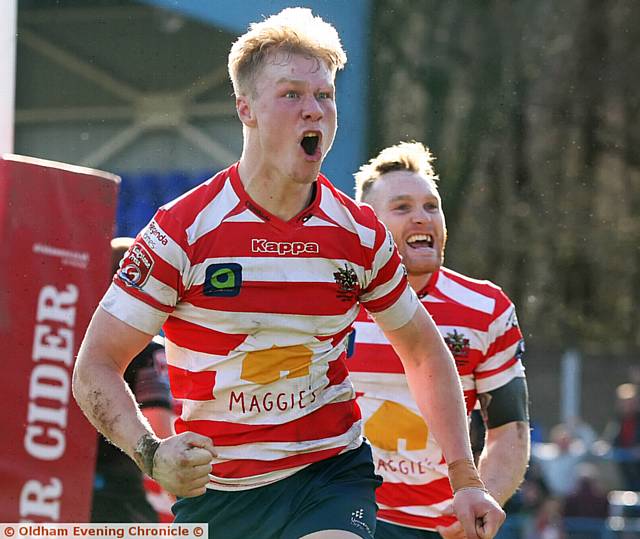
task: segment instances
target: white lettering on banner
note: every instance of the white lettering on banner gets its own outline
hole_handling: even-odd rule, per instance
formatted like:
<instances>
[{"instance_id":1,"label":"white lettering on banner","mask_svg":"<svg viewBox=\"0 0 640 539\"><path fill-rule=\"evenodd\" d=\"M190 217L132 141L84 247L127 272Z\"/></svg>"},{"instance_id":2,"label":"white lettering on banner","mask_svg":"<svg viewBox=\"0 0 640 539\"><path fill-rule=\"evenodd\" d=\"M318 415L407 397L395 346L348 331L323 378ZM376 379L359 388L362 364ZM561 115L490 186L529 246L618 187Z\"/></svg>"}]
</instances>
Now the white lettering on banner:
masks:
<instances>
[{"instance_id":1,"label":"white lettering on banner","mask_svg":"<svg viewBox=\"0 0 640 539\"><path fill-rule=\"evenodd\" d=\"M34 368L31 374L29 391L30 403L30 418L37 421L29 420L24 439L24 447L31 456L42 460L56 460L63 455L66 444L65 436L62 429L66 424L66 418L70 389L70 373L67 368L49 363L42 363ZM40 323L35 326L32 358L35 361L49 360L63 363L66 367L71 367L73 360L73 328L76 318L76 303L78 299L78 288L74 285L67 285L66 290L61 291L52 286L44 286L39 294L36 320L40 322L48 322L52 325ZM33 404L37 408L50 408L54 414L64 414L63 426L59 417L54 424L41 421L44 416L41 409L39 413L31 412ZM52 323L65 324L69 328L56 328ZM36 402L39 399L46 401L47 405ZM52 407L51 402L59 403Z\"/></svg>"},{"instance_id":2,"label":"white lettering on banner","mask_svg":"<svg viewBox=\"0 0 640 539\"><path fill-rule=\"evenodd\" d=\"M314 242L280 242L268 241L265 239L252 239L252 252L257 253L274 253L280 255L286 255L290 254L296 256L302 253L310 253L315 254L319 253L319 245Z\"/></svg>"},{"instance_id":3,"label":"white lettering on banner","mask_svg":"<svg viewBox=\"0 0 640 539\"><path fill-rule=\"evenodd\" d=\"M69 284L62 291L51 285L43 286L38 297L32 352L32 360L37 363L30 375L27 423L23 444L28 454L39 460L52 461L63 457L66 447L66 433L68 410L71 388L71 368L73 364L74 336L79 291L77 285ZM36 480L29 480L24 484L20 497L20 514L22 518L35 517L58 520L62 484L59 478L51 478L50 483L45 485Z\"/></svg>"},{"instance_id":4,"label":"white lettering on banner","mask_svg":"<svg viewBox=\"0 0 640 539\"><path fill-rule=\"evenodd\" d=\"M67 285L67 291L59 291L53 286L45 286L41 291L38 298L37 321L41 322L45 320L63 323L70 327L74 327L76 313L75 304L78 298L78 288L74 285Z\"/></svg>"},{"instance_id":5,"label":"white lettering on banner","mask_svg":"<svg viewBox=\"0 0 640 539\"><path fill-rule=\"evenodd\" d=\"M33 252L41 255L56 257L61 259L62 264L77 267L82 269L86 269L90 261L90 255L86 252L80 252L43 244L35 243L32 247Z\"/></svg>"},{"instance_id":6,"label":"white lettering on banner","mask_svg":"<svg viewBox=\"0 0 640 539\"><path fill-rule=\"evenodd\" d=\"M58 520L60 516L60 499L63 490L61 481L57 478L51 478L50 484L43 485L40 481L34 480L27 481L23 487L20 496L20 514L21 518L34 517L43 517L48 518L54 521Z\"/></svg>"}]
</instances>

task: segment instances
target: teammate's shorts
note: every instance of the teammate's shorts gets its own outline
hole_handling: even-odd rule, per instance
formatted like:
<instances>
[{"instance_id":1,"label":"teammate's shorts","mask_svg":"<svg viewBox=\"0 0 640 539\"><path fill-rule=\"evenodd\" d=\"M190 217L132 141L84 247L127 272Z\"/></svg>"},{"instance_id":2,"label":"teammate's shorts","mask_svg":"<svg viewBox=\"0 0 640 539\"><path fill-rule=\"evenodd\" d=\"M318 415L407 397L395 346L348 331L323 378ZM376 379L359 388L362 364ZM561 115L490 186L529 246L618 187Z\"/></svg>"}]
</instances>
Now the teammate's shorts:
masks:
<instances>
[{"instance_id":1,"label":"teammate's shorts","mask_svg":"<svg viewBox=\"0 0 640 539\"><path fill-rule=\"evenodd\" d=\"M172 509L176 517L175 522L209 522L209 539L297 539L309 533L325 530L343 530L352 532L365 539L374 539L376 519L375 489L381 485L381 478L375 474L370 446L365 442L357 449L310 465L289 477L266 486L240 491L222 491L209 489L200 497L180 499Z\"/></svg>"},{"instance_id":2,"label":"teammate's shorts","mask_svg":"<svg viewBox=\"0 0 640 539\"><path fill-rule=\"evenodd\" d=\"M440 535L436 532L412 528L398 525L378 520L375 536L376 539L442 539Z\"/></svg>"}]
</instances>

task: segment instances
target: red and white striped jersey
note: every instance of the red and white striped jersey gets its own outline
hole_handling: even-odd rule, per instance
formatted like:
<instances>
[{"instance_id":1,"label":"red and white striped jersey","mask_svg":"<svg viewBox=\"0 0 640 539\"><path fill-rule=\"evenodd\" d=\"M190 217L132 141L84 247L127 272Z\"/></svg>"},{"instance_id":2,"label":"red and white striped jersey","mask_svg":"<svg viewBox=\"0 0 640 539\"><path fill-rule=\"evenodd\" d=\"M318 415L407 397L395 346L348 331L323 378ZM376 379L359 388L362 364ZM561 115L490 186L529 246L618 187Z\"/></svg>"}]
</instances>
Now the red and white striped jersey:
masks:
<instances>
[{"instance_id":1,"label":"red and white striped jersey","mask_svg":"<svg viewBox=\"0 0 640 539\"><path fill-rule=\"evenodd\" d=\"M359 446L362 441L360 412L345 364L346 341L362 304L383 328L396 329L409 321L418 306L418 299L409 286L392 238L369 207L359 205L334 188L325 177L319 175L311 205L286 223L252 202L244 190L235 164L181 197L161 207L127 253L101 306L120 320L150 335L164 329L171 387L174 398L182 400L182 413L176 424L176 432L193 431L210 437L217 449L208 488L227 490L253 488L287 477L303 467Z\"/></svg>"},{"instance_id":2,"label":"red and white striped jersey","mask_svg":"<svg viewBox=\"0 0 640 539\"><path fill-rule=\"evenodd\" d=\"M456 520L451 516L443 516L443 511L450 508L453 497L441 448L426 425L410 392L401 362L384 335L363 310L355 323L355 353L347 362L357 393L366 437L372 445L376 472L384 477L384 484L376 492L380 520L410 527L433 530L440 525L448 526ZM477 394L487 392L503 386L514 378L524 376L524 369L520 359L523 350L522 335L518 325L514 306L501 289L489 282L472 279L442 267L433 274L425 287L418 295L432 317L454 357L462 383L468 413L474 408Z\"/></svg>"}]
</instances>

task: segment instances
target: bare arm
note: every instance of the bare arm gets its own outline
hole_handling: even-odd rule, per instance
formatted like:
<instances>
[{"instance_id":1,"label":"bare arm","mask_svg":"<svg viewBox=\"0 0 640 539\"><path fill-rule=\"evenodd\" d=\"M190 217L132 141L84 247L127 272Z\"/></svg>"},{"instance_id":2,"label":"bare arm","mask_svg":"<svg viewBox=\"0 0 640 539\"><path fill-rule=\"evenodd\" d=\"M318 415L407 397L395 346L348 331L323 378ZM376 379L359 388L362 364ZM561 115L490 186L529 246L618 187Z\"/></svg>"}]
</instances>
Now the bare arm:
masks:
<instances>
[{"instance_id":1,"label":"bare arm","mask_svg":"<svg viewBox=\"0 0 640 539\"><path fill-rule=\"evenodd\" d=\"M145 347L152 337L135 329L107 313L102 308L98 308L92 319L80 349L73 372L73 391L75 399L91 423L108 439L135 460L135 446L144 434L155 436L149 424L140 411L133 395L123 378L123 374L131 360Z\"/></svg>"},{"instance_id":2,"label":"bare arm","mask_svg":"<svg viewBox=\"0 0 640 539\"><path fill-rule=\"evenodd\" d=\"M488 490L500 504L504 505L515 492L523 480L529 460L530 447L529 424L525 421L514 421L498 427L488 429L486 445L481 455L479 464L480 474Z\"/></svg>"},{"instance_id":3,"label":"bare arm","mask_svg":"<svg viewBox=\"0 0 640 539\"><path fill-rule=\"evenodd\" d=\"M203 436L188 432L160 441L141 412L123 377L127 365L147 344L151 336L141 332L117 319L99 307L93 317L81 346L74 369L73 382L73 394L80 407L91 422L103 435L129 455L143 471L158 481L168 491L179 496L193 496L202 494L207 483L210 464L214 451L211 440Z\"/></svg>"},{"instance_id":4,"label":"bare arm","mask_svg":"<svg viewBox=\"0 0 640 539\"><path fill-rule=\"evenodd\" d=\"M384 332L402 361L411 392L428 425L442 448L446 461L450 463L465 459L473 462L462 389L453 359L434 323L421 304L410 322L396 330ZM479 488L461 488L454 494L454 510L466 534L467 539L490 539L495 536L505 517L497 502Z\"/></svg>"}]
</instances>

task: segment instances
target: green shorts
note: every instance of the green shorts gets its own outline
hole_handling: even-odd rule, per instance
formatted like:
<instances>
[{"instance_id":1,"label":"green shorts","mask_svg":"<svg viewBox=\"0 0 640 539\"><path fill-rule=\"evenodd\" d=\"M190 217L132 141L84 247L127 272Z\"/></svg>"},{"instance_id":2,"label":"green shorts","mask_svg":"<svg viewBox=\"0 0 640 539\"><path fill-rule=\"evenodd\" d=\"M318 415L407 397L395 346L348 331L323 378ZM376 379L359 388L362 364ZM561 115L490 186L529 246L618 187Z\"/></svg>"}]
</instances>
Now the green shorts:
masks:
<instances>
[{"instance_id":1,"label":"green shorts","mask_svg":"<svg viewBox=\"0 0 640 539\"><path fill-rule=\"evenodd\" d=\"M172 507L176 522L209 522L209 539L297 539L309 533L325 530L342 530L349 531L367 539L374 539L376 519L375 489L381 485L381 478L375 474L369 445L365 442L357 449L313 464L287 478L263 487L240 491L222 491L209 489L203 496L181 499Z\"/></svg>"},{"instance_id":2,"label":"green shorts","mask_svg":"<svg viewBox=\"0 0 640 539\"><path fill-rule=\"evenodd\" d=\"M441 535L436 532L413 528L398 525L378 520L375 536L376 539L441 539Z\"/></svg>"}]
</instances>

